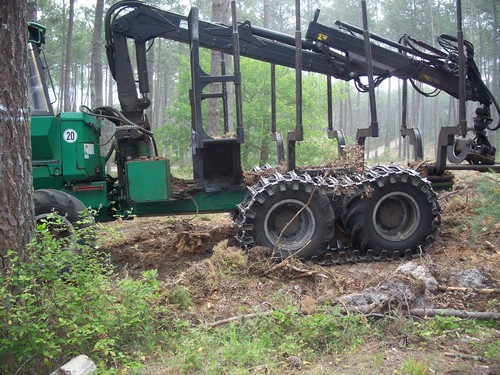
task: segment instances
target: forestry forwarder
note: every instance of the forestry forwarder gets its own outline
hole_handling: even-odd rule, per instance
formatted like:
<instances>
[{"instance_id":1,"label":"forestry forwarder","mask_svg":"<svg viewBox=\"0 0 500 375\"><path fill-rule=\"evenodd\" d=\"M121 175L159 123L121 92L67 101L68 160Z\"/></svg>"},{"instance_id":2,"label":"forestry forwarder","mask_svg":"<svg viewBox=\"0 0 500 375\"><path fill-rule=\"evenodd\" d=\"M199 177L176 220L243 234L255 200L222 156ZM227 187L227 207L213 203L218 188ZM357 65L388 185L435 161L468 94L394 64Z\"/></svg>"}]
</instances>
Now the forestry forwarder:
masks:
<instances>
[{"instance_id":1,"label":"forestry forwarder","mask_svg":"<svg viewBox=\"0 0 500 375\"><path fill-rule=\"evenodd\" d=\"M394 76L410 81L417 80L460 99L460 124L455 127L443 127L438 140L438 160L424 171L434 182L446 181L443 175L451 166L446 164L446 154L454 169L499 170L499 165L494 163L495 151L485 135L490 123L490 105L498 106L482 80L473 59L473 46L463 40L459 16L458 38L440 36L444 52L404 36L398 44L370 34L367 30L366 3L362 1L364 30L337 21L332 28L318 24L319 10L310 24L305 39L301 37L299 20L294 37L254 26L248 21L237 24L235 2L232 2L232 26L198 21L198 8L192 7L188 17L159 9L139 1L123 1L112 6L106 16L107 63L117 84L121 112L107 106L75 113L62 113L54 117L43 78L40 54L44 30L31 24L32 83L39 83L39 89L33 91L32 143L36 214L41 219L54 207L70 226L75 224L77 213L87 206L98 210L97 220L107 220L131 211L136 215L157 215L231 211L238 230L236 238L244 248L256 245L270 246L278 257L295 256L333 262L414 257L428 250L439 232L441 211L431 183L411 169L397 166L318 168L301 169L295 166L295 146L303 137L301 97L301 71L305 70L323 74L327 77L329 138L336 138L340 157L345 150L344 136L340 130L333 129L331 106L331 77L356 81L359 88L370 93L371 123L367 129L358 129L357 143L363 145L367 137L378 137L374 88L384 78ZM190 44L193 180L181 181L171 178L169 159L159 157L151 128L144 111L150 106L146 42L159 37ZM241 98L240 55L272 63L272 134L277 146L278 161L283 163L286 147L288 172L282 173L269 167L255 170L264 174L254 186L245 186L241 167L240 146L244 140ZM297 105L295 130L287 134L286 143L276 129L276 98L274 64L296 68ZM224 134L218 137L206 134L203 126L202 101L208 98L219 98L223 100ZM199 47L221 51L221 76L211 76L200 69ZM106 118L116 125L112 147L105 157L100 156L100 118ZM409 137L417 158L423 158L419 130L406 127L405 120L400 133ZM229 133L227 84L233 84L236 134ZM482 106L476 111L473 130L467 129L464 109L466 100L478 101ZM117 178L105 174L105 164L114 152L117 169ZM233 75L226 75L223 53L233 55ZM136 71L132 68L128 48L129 39L135 43ZM220 83L221 93L204 93L207 84ZM350 238L346 242L334 232L336 222ZM360 77L368 77L368 86L362 83ZM467 54L458 46L464 44Z\"/></svg>"}]
</instances>

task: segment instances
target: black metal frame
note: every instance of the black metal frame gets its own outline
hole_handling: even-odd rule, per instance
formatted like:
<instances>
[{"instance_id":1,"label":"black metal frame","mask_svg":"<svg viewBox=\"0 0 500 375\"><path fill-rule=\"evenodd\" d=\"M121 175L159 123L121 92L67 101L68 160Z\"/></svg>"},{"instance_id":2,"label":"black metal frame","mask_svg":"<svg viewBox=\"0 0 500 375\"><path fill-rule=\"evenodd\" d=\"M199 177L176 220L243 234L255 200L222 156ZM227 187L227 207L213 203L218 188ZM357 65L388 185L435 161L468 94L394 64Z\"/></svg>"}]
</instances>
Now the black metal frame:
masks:
<instances>
[{"instance_id":1,"label":"black metal frame","mask_svg":"<svg viewBox=\"0 0 500 375\"><path fill-rule=\"evenodd\" d=\"M191 44L193 87L192 91L195 177L206 183L210 178L210 164L207 152L217 154L215 150L208 151L211 143L235 144L222 153L239 153L239 146L243 141L239 55L296 69L296 119L295 130L287 134L288 170L295 169L295 150L296 142L303 140L301 71L311 71L347 81L366 76L369 82L364 88L369 92L371 120L369 127L358 129L356 137L359 144L364 144L366 137L375 137L379 134L374 88L383 78L393 76L406 80L416 80L446 92L460 100L460 123L455 127L444 127L439 135L436 165L428 170L432 173L442 174L446 168L446 154L449 146L453 146L457 135L463 138L466 125L462 107L466 100L479 101L483 106L483 113L489 113L490 103L498 106L485 85L471 55L464 63L463 48L458 48L462 53L459 64L461 68L460 77L447 66L445 53L419 42L418 46L433 52L436 57L427 62L424 54L418 54L408 45L393 42L369 33L367 24L366 1L362 0L363 20L363 30L338 21L331 28L318 23L319 9L315 14L313 21L309 25L305 40L300 35L300 3L296 0L296 30L295 37L251 25L249 21L237 24L234 0L232 2L232 26L203 22L194 17L194 8L188 17L161 10L138 1L128 0L112 6L106 16L107 55L111 71L116 80L123 113L134 122L142 121L143 126L149 126L143 112L151 104L147 96L149 89L149 79L147 73L146 42L157 37L161 37ZM235 85L237 126L235 139L216 139L206 136L201 121L201 101L208 97L225 97L228 82ZM235 55L233 76L212 77L203 72L194 53L201 47ZM401 135L410 139L416 159L423 159L422 141L419 129L408 128L406 122L406 99L403 99L403 122L401 128ZM284 161L284 140L276 129L275 70L271 67L272 111L271 133L276 142L279 162ZM345 147L345 138L342 131L333 129L331 92L328 88L328 137L337 139L339 154L342 157ZM127 38L135 41L138 76L139 98L127 48ZM217 95L203 94L203 87L212 82L222 82L222 93ZM490 147L483 128L484 123L475 130L482 147ZM232 184L241 181L241 171L237 172L239 156L234 159ZM463 34L459 23L457 42L464 47ZM461 4L457 1L457 20L461 23ZM477 169L498 168L498 164L488 167L477 165ZM120 11L125 9L131 10L118 18ZM224 115L227 116L227 103L224 102Z\"/></svg>"},{"instance_id":2,"label":"black metal frame","mask_svg":"<svg viewBox=\"0 0 500 375\"><path fill-rule=\"evenodd\" d=\"M221 76L212 76L204 72L200 65L200 56L199 52L200 46L200 23L198 19L198 7L192 7L188 17L191 74L192 86L190 92L190 97L192 113L193 150L193 170L194 178L199 181L200 185L209 190L217 190L224 186L241 184L242 177L240 145L244 140L244 134L242 121L241 98L241 83L238 30L236 26L235 12L233 10L233 75L225 75L225 60L221 58ZM204 129L202 115L202 100L211 98L218 98L223 100L224 137L214 137L207 135ZM234 87L236 107L236 137L228 137L227 83L233 83ZM202 91L212 83L222 83L222 92L207 94ZM231 7L235 7L234 0Z\"/></svg>"}]
</instances>

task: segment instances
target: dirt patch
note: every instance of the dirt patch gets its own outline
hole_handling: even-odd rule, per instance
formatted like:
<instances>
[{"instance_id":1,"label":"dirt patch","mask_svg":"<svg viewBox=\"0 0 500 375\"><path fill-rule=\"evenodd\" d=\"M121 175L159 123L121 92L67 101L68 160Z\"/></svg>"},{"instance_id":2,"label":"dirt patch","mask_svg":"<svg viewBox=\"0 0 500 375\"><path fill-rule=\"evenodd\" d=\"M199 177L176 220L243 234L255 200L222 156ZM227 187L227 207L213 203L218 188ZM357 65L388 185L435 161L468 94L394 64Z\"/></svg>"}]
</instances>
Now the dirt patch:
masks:
<instances>
[{"instance_id":1,"label":"dirt patch","mask_svg":"<svg viewBox=\"0 0 500 375\"><path fill-rule=\"evenodd\" d=\"M114 239L101 246L102 250L111 254L112 263L122 272L137 277L143 270L157 269L160 279L167 287L181 282L190 289L196 302L200 304L209 303L214 306L219 299L229 298L224 303L227 315L241 308L240 294L244 300L243 305L251 307L266 301L267 293L280 289L295 288L301 291L298 295L304 294L320 301L335 299L341 296L381 285L396 274L396 269L404 262L364 263L327 267L298 262L270 273L266 274L276 264L269 260L269 250L261 247L251 248L247 254L230 245L235 232L230 218L225 213L193 217L170 217L138 218L106 224L106 231L113 234ZM475 214L476 204L472 196L475 186L468 180L459 179L453 191L442 193L439 199L443 209L443 218L440 236L429 254L416 262L426 267L440 285L459 286L474 288L497 288L500 284L498 269L500 258L500 227L486 233L481 233L474 238L470 223ZM432 302L435 308L465 308L483 311L495 305L490 296L469 292L433 293ZM238 276L251 275L243 281Z\"/></svg>"},{"instance_id":2,"label":"dirt patch","mask_svg":"<svg viewBox=\"0 0 500 375\"><path fill-rule=\"evenodd\" d=\"M132 276L137 276L143 271L157 268L160 280L166 280L180 274L193 263L199 262L212 255L214 246L224 240L234 236L234 231L227 215L218 215L214 218L205 216L199 218L189 219L178 217L135 218L131 220L108 223L104 229L104 233L111 232L114 239L100 245L101 249L111 255L111 260L118 270L125 272ZM105 234L106 238L111 237Z\"/></svg>"},{"instance_id":3,"label":"dirt patch","mask_svg":"<svg viewBox=\"0 0 500 375\"><path fill-rule=\"evenodd\" d=\"M142 218L106 224L106 231L113 234L114 239L101 245L101 249L110 254L113 263L120 272L135 277L145 270L157 269L163 290L168 291L180 285L189 290L194 306L178 314L193 321L213 322L233 316L279 308L280 300L276 300L277 291L287 303L295 303L306 313L312 313L322 304L337 301L340 297L370 289L400 287L405 278L398 273L397 268L408 263L404 261L356 264L326 267L295 261L272 272L267 272L277 264L269 260L269 249L255 247L246 254L238 248L231 246L231 240L235 233L230 218L223 214L194 217L172 217ZM459 181L454 191L440 194L440 203L443 209L443 219L441 232L429 255L412 261L416 267L424 267L438 285L474 288L500 288L500 274L497 267L500 262L500 225L487 232L474 233L470 224L475 216L476 204L473 195L474 185L469 181ZM500 364L465 362L459 358L447 358L443 352L473 353L472 341L459 335L450 339L449 334L424 345L418 337L406 337L401 334L402 322L396 319L393 323L394 338L389 342L371 342L345 357L326 358L319 364L310 368L310 373L329 373L340 366L344 374L367 373L366 368L380 369L373 373L393 373L391 369L400 368L404 360L410 356L434 361L430 367L441 373L474 373L495 374ZM464 292L457 291L443 292L436 290L429 292L427 287L424 302L434 308L500 312L499 295L484 295L471 290ZM408 294L420 292L417 281L409 284Z\"/></svg>"}]
</instances>

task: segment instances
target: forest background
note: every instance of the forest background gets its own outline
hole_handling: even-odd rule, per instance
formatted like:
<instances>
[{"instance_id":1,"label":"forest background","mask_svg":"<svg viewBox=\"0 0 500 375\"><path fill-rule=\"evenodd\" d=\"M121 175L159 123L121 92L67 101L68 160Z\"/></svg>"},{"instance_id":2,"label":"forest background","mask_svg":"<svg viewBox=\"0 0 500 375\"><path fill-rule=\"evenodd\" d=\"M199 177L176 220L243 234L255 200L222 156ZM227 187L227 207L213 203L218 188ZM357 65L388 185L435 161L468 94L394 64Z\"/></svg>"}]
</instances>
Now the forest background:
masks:
<instances>
[{"instance_id":1,"label":"forest background","mask_svg":"<svg viewBox=\"0 0 500 375\"><path fill-rule=\"evenodd\" d=\"M103 24L104 13L116 1L92 0L38 0L37 21L48 28L46 54L54 85L52 99L58 111L77 111L81 104L93 108L104 105L119 107L116 89L105 60ZM148 114L162 154L170 159L175 169L185 170L190 164L191 115L188 96L190 85L188 45L163 39L155 39L148 51L149 68L152 85L152 104ZM456 35L456 0L383 0L379 1L367 1L370 32L395 41L405 34L436 47L436 37L441 34ZM268 162L275 165L276 153L271 136L271 69L269 64L242 57L243 120L245 131L245 142L242 153L242 161L245 168ZM498 10L500 1L496 0L462 0L465 39L471 41L475 47L475 60L487 85L497 98L500 94L500 75ZM298 164L318 164L332 159L336 151L334 141L327 138L327 86L325 76L303 72L303 122L305 129L305 141L301 142L297 157ZM376 89L380 138L367 140L367 154L376 161L411 158L406 144L400 140L402 81L395 79L388 79ZM419 127L422 133L425 157L431 160L434 156L434 147L440 127L457 125L458 101L445 93L433 98L427 98L410 89L409 102L408 127ZM343 129L349 143L353 143L357 128L368 126L370 122L368 95L358 92L352 82L333 80L334 129ZM237 2L237 21L251 20L252 24L292 35L295 27L295 5L293 0L264 1L247 0ZM332 26L336 19L360 27L362 23L360 2L306 0L301 2L301 23L303 36L316 9L321 9L319 23ZM277 66L277 129L284 134L295 127L295 72L291 69ZM186 0L152 0L148 2L165 10L187 15L192 4L199 8L201 20L230 24L230 8L228 0L197 0L190 3ZM211 134L218 133L221 126L220 105L205 103L205 121ZM203 70L217 74L218 63L208 50L202 54ZM468 124L472 125L474 103L468 103ZM498 147L500 136L490 134L490 141ZM111 128L104 135L113 133ZM424 91L433 91L424 87Z\"/></svg>"}]
</instances>

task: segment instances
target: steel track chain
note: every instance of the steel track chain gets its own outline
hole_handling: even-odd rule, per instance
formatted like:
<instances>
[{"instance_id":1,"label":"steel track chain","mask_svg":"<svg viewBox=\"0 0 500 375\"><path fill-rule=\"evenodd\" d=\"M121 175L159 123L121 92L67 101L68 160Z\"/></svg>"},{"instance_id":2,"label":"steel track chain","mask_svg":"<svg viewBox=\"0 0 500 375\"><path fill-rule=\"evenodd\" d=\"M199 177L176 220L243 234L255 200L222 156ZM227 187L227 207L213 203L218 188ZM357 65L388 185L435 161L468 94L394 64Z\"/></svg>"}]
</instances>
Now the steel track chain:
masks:
<instances>
[{"instance_id":1,"label":"steel track chain","mask_svg":"<svg viewBox=\"0 0 500 375\"><path fill-rule=\"evenodd\" d=\"M261 167L254 167L254 172L258 173L264 171L268 177L261 177L255 185L247 187L248 195L237 207L237 211L233 218L234 225L239 229L235 238L243 249L247 250L255 244L254 238L248 233L252 228L251 222L253 218L252 207L255 202L262 201L262 194L268 191L280 191L279 185L288 182L295 184L309 184L308 191L312 187L318 189L329 196L333 205L342 204L355 195L362 193L370 194L370 185L375 184L382 187L384 179L394 179L394 175L404 175L405 179L410 179L415 186L420 185L422 190L426 193L430 205L437 205L438 209L436 193L432 189L430 182L423 178L414 170L395 165L367 167L360 173L348 168L331 169L322 171L313 177L307 173L298 174L293 171L283 174L268 165ZM437 237L441 222L440 212L432 212L437 216L433 226L433 233L427 237L425 243L413 250L396 251L390 252L383 249L377 256L372 249L363 252L339 241L332 245L320 256L313 256L309 261L321 265L331 265L350 264L364 262L393 261L419 258L427 253Z\"/></svg>"}]
</instances>

